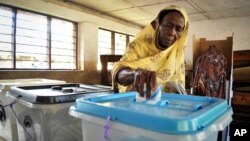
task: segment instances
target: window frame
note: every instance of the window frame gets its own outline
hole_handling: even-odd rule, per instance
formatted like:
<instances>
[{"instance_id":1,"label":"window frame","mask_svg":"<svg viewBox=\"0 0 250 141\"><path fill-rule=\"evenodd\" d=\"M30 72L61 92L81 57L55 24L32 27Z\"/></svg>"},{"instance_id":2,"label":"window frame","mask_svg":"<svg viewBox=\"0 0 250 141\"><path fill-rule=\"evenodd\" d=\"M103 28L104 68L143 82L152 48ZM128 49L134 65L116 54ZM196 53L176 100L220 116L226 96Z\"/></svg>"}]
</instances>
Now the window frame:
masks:
<instances>
[{"instance_id":1,"label":"window frame","mask_svg":"<svg viewBox=\"0 0 250 141\"><path fill-rule=\"evenodd\" d=\"M111 32L111 55L115 55L115 33L125 35L126 37L126 49L128 45L128 44L130 41L129 40L129 36L131 36L135 37L135 35L128 34L124 33L111 30L99 27L98 30L100 29L103 30ZM99 49L99 44L98 47ZM99 40L98 41L99 43Z\"/></svg>"},{"instance_id":2,"label":"window frame","mask_svg":"<svg viewBox=\"0 0 250 141\"><path fill-rule=\"evenodd\" d=\"M45 14L40 12L35 11L22 8L8 5L0 3L0 6L8 8L12 8L11 9L13 13L14 14L12 18L13 22L12 28L13 33L12 38L13 49L12 51L14 55L13 56L13 68L1 68L0 66L0 70L40 70L47 70L51 71L56 70L78 70L79 68L78 61L79 63L78 56L78 23L70 20L55 16L49 14ZM48 30L47 35L48 33L48 46L47 44L48 50L48 68L16 68L16 32L17 28L16 24L17 20L17 12L18 10L31 13L40 15L48 17L47 18L48 24L47 26ZM75 62L75 67L74 69L66 68L68 69L63 68L53 69L51 68L52 58L51 50L52 48L52 38L51 22L53 18L65 21L70 22L74 25L75 29L75 58L74 56Z\"/></svg>"},{"instance_id":3,"label":"window frame","mask_svg":"<svg viewBox=\"0 0 250 141\"><path fill-rule=\"evenodd\" d=\"M111 30L99 27L98 30L104 30L110 32L111 32L111 49L110 47L111 51L111 54L105 54L107 53L103 54L100 54L99 56L99 46L100 48L99 43L99 38L98 41L98 54L97 52L98 56L98 61L96 65L97 70L101 70L102 68L101 64L101 60L100 55L118 55L118 54L115 54L116 51L115 46L115 39L116 41L115 36L116 32L117 34L121 34L126 36L126 42L125 47L126 45L125 50L128 46L129 42L132 42L128 40L130 39L129 38L130 36L135 37L135 35L128 34L124 33ZM110 69L108 66L108 70L110 70ZM120 53L119 56L120 55L121 55ZM109 66L109 64L107 65Z\"/></svg>"}]
</instances>

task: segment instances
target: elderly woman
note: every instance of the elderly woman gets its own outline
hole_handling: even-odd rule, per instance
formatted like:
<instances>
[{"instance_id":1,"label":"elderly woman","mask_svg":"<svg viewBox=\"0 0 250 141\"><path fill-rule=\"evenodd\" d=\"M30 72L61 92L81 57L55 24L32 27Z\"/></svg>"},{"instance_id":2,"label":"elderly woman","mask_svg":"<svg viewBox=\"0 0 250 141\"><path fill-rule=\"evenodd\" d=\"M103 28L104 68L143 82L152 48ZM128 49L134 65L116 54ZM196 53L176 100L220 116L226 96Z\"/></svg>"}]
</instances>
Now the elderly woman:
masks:
<instances>
[{"instance_id":1,"label":"elderly woman","mask_svg":"<svg viewBox=\"0 0 250 141\"><path fill-rule=\"evenodd\" d=\"M162 85L163 91L168 92L174 92L168 85L168 81L173 81L183 86L184 88L185 78L184 51L188 33L188 28L189 20L186 12L182 9L176 6L170 6L160 11L156 19L154 20L140 32L136 36L134 40L130 43L126 51L121 60L117 62L114 66L112 71L113 87L116 92L124 92L134 90L138 91L142 97L143 96L146 95L147 100L150 96L152 91L156 89L157 85Z\"/></svg>"}]
</instances>

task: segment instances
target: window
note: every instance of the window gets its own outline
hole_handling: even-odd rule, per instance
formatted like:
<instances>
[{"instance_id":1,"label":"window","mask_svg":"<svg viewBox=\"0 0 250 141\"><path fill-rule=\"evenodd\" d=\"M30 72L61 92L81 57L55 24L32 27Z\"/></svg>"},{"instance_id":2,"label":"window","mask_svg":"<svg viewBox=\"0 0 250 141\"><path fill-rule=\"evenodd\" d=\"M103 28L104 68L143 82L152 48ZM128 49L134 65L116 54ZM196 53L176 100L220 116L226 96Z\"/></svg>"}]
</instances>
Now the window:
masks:
<instances>
[{"instance_id":1,"label":"window","mask_svg":"<svg viewBox=\"0 0 250 141\"><path fill-rule=\"evenodd\" d=\"M126 35L117 33L115 33L115 53L116 55L120 55L124 54L124 52L126 48Z\"/></svg>"},{"instance_id":2,"label":"window","mask_svg":"<svg viewBox=\"0 0 250 141\"><path fill-rule=\"evenodd\" d=\"M130 41L134 38L132 37L134 36L130 35L119 33L116 32L103 29L99 29L98 32L98 60L97 69L100 70L101 70L101 68L100 55L104 55L111 54L120 55L124 54L124 52L129 41ZM108 68L110 71L114 63L108 63Z\"/></svg>"},{"instance_id":3,"label":"window","mask_svg":"<svg viewBox=\"0 0 250 141\"><path fill-rule=\"evenodd\" d=\"M15 53L14 53L16 57L16 68L19 69L34 69L38 68L43 69L49 68L49 55L48 57L49 48L47 47L48 39L47 35L48 25L47 17L45 16L35 14L28 12L18 10L17 12L16 19L16 44L15 42L16 48Z\"/></svg>"},{"instance_id":4,"label":"window","mask_svg":"<svg viewBox=\"0 0 250 141\"><path fill-rule=\"evenodd\" d=\"M98 56L100 56L102 54L112 54L112 50L111 45L112 44L111 39L112 39L111 36L111 32L109 31L99 29L98 34Z\"/></svg>"},{"instance_id":5,"label":"window","mask_svg":"<svg viewBox=\"0 0 250 141\"><path fill-rule=\"evenodd\" d=\"M68 69L66 68L76 69L76 30L74 24L71 22L69 22L53 18L52 17L51 26L51 68L54 69Z\"/></svg>"},{"instance_id":6,"label":"window","mask_svg":"<svg viewBox=\"0 0 250 141\"><path fill-rule=\"evenodd\" d=\"M13 23L12 16L13 18L13 13L12 9L4 7L0 7L0 67L3 68L11 68L15 65L13 63L14 58L13 49Z\"/></svg>"},{"instance_id":7,"label":"window","mask_svg":"<svg viewBox=\"0 0 250 141\"><path fill-rule=\"evenodd\" d=\"M132 42L134 40L134 36L129 36L129 42Z\"/></svg>"},{"instance_id":8,"label":"window","mask_svg":"<svg viewBox=\"0 0 250 141\"><path fill-rule=\"evenodd\" d=\"M75 23L59 19L49 16L34 13L22 10L0 6L0 54L0 69L76 69L76 27Z\"/></svg>"}]
</instances>

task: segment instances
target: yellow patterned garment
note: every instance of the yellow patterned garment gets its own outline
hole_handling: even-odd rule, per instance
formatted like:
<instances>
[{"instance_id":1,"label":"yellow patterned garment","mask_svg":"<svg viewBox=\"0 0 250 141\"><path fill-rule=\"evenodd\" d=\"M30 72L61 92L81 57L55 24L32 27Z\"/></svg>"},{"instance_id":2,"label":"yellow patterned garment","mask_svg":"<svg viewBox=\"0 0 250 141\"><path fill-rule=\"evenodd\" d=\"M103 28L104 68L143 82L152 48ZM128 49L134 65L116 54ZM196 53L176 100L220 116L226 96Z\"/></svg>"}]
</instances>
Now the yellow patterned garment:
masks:
<instances>
[{"instance_id":1,"label":"yellow patterned garment","mask_svg":"<svg viewBox=\"0 0 250 141\"><path fill-rule=\"evenodd\" d=\"M180 84L184 87L185 85L185 75L184 52L184 47L186 43L188 32L188 28L189 20L186 12L182 9L176 6L171 6L161 11L158 16L152 23L155 22L156 27L153 27L153 24L150 24L143 29L142 31L137 34L135 38L128 46L125 53L120 61L116 62L112 70L112 75L113 85L114 89L119 89L119 92L124 92L132 90L132 84L129 86L123 86L117 83L115 79L117 72L121 69L127 67L134 69L140 68L156 72L157 78L157 84L163 86L163 91L168 92L173 92L167 84L168 81L174 81ZM180 38L172 45L165 50L161 50L157 42L157 37L159 24L159 15L166 10L176 10L180 12L184 16L185 22L185 26Z\"/></svg>"}]
</instances>

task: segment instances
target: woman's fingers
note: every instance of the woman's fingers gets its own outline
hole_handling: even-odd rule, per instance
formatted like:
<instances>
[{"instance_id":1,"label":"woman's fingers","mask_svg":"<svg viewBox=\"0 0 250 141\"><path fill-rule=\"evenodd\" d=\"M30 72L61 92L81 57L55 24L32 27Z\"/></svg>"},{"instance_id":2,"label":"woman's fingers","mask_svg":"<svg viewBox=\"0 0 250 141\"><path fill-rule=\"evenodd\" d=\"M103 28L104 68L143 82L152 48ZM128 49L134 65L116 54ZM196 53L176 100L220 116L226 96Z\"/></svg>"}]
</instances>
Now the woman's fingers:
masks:
<instances>
[{"instance_id":1,"label":"woman's fingers","mask_svg":"<svg viewBox=\"0 0 250 141\"><path fill-rule=\"evenodd\" d=\"M144 97L144 85L146 81L146 72L142 70L140 74L140 80L138 86L139 84L139 92L141 97Z\"/></svg>"},{"instance_id":2,"label":"woman's fingers","mask_svg":"<svg viewBox=\"0 0 250 141\"><path fill-rule=\"evenodd\" d=\"M138 69L135 74L134 89L135 90L138 92L139 92L140 96L143 97L146 95L146 98L149 99L151 95L151 92L155 90L156 88L156 73L152 71L142 70L143 69Z\"/></svg>"},{"instance_id":3,"label":"woman's fingers","mask_svg":"<svg viewBox=\"0 0 250 141\"><path fill-rule=\"evenodd\" d=\"M146 80L147 86L146 84L147 87L146 98L149 99L153 91L155 91L157 86L155 85L157 85L156 78L156 73L152 71L148 71L147 78L147 82Z\"/></svg>"},{"instance_id":4,"label":"woman's fingers","mask_svg":"<svg viewBox=\"0 0 250 141\"><path fill-rule=\"evenodd\" d=\"M146 99L149 99L151 95L151 87L152 89L151 82L152 73L154 73L152 71L148 71L147 74L146 79L147 77L146 82Z\"/></svg>"},{"instance_id":5,"label":"woman's fingers","mask_svg":"<svg viewBox=\"0 0 250 141\"><path fill-rule=\"evenodd\" d=\"M151 90L154 91L156 90L157 86L157 81L156 72L152 72L151 77L151 81L150 79L151 85Z\"/></svg>"},{"instance_id":6,"label":"woman's fingers","mask_svg":"<svg viewBox=\"0 0 250 141\"><path fill-rule=\"evenodd\" d=\"M134 77L135 75L134 86L134 90L138 92L139 92L139 88L140 78L140 71L136 71Z\"/></svg>"}]
</instances>

